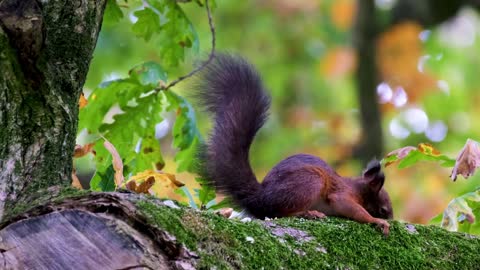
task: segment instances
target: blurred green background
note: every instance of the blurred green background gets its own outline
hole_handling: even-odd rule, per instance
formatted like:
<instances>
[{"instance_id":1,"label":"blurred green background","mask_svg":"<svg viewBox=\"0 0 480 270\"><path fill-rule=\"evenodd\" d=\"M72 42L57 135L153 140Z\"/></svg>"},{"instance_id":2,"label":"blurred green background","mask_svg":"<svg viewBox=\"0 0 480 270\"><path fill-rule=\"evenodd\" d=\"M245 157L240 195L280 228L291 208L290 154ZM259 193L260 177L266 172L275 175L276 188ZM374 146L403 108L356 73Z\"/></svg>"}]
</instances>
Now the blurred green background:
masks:
<instances>
[{"instance_id":1,"label":"blurred green background","mask_svg":"<svg viewBox=\"0 0 480 270\"><path fill-rule=\"evenodd\" d=\"M243 55L257 67L273 97L270 119L258 135L251 151L252 164L260 180L278 162L289 155L302 152L318 155L334 166L341 175L359 175L364 161L377 155L377 159L396 148L428 142L444 154L456 157L468 137L480 141L480 123L475 117L480 114L480 78L478 68L480 64L480 19L477 7L462 3L441 6L444 1L397 1L389 0L367 1L339 0L335 1L317 0L247 0L243 1L217 0L213 16L215 22L217 50ZM423 162L402 171L393 165L386 168L386 186L393 200L396 219L425 224L434 216L442 212L452 198L473 189L480 184L479 174L467 180L461 178L453 183L449 178L450 170L433 163ZM86 95L104 81L126 76L132 66L148 60L162 62L155 44L135 37L130 26L136 19L132 12L143 7L140 1L119 2L125 17L116 24L104 22L84 90ZM174 78L191 70L195 63L206 58L210 50L211 36L205 11L191 2L180 5L197 31L199 39L198 50L187 50L184 63L168 69L169 78ZM367 107L376 108L377 104L381 115L381 132L383 139L361 124L359 97L363 91L375 93ZM364 64L377 70L368 76L374 78L375 86L359 91L357 71L365 52L357 50L363 45L370 46L374 53ZM166 136L160 140L166 164L164 171L176 173L170 137ZM77 159L77 171L85 175L94 169L91 158ZM376 141L383 146L380 153L359 152L364 141ZM171 90L188 98L189 84L189 79ZM200 129L205 136L208 132L209 121L201 112L198 116ZM183 173L176 176L191 188L196 186L192 175ZM359 12L366 12L366 21L357 20ZM366 23L367 31L362 30L360 23ZM166 195L178 198L176 194L168 193Z\"/></svg>"}]
</instances>

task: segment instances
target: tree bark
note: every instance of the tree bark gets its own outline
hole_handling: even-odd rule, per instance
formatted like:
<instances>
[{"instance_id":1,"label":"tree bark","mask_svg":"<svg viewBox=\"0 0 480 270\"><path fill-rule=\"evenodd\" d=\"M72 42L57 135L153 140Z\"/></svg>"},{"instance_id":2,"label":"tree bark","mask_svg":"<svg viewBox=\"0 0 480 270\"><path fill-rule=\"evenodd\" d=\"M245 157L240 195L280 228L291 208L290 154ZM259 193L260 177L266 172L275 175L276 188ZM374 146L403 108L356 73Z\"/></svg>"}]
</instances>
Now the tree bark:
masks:
<instances>
[{"instance_id":1,"label":"tree bark","mask_svg":"<svg viewBox=\"0 0 480 270\"><path fill-rule=\"evenodd\" d=\"M55 1L19 0L0 0L0 69L2 73L0 77L0 218L7 210L12 208L13 202L22 196L27 196L33 191L55 185L70 185L72 169L72 157L77 130L78 114L78 101L101 26L106 0L77 0Z\"/></svg>"},{"instance_id":2,"label":"tree bark","mask_svg":"<svg viewBox=\"0 0 480 270\"><path fill-rule=\"evenodd\" d=\"M463 0L459 1L441 0L427 0L423 1L409 0L401 0L403 1L398 1L392 10L391 22L385 28L389 27L393 24L399 23L405 21L414 21L426 27L433 27L447 20L456 15L456 14L461 8L466 6L471 7L477 10L480 10L480 1L476 0Z\"/></svg>"},{"instance_id":3,"label":"tree bark","mask_svg":"<svg viewBox=\"0 0 480 270\"><path fill-rule=\"evenodd\" d=\"M356 74L357 94L360 110L360 120L362 128L362 139L360 144L353 154L361 160L363 164L367 164L374 157L380 158L383 153L383 136L381 122L381 116L376 94L376 86L378 82L376 64L376 48L377 26L375 18L375 5L373 0L360 0L358 3L358 8L356 20L356 28L354 32L354 40L357 56L357 67Z\"/></svg>"}]
</instances>

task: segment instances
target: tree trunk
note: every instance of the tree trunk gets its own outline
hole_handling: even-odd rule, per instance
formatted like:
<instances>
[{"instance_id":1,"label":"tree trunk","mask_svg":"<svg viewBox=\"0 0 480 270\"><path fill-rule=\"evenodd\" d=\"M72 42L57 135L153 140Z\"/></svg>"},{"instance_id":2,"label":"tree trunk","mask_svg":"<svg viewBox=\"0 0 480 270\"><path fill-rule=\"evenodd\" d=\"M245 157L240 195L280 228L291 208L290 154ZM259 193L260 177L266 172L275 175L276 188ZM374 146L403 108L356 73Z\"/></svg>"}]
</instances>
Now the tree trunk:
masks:
<instances>
[{"instance_id":1,"label":"tree trunk","mask_svg":"<svg viewBox=\"0 0 480 270\"><path fill-rule=\"evenodd\" d=\"M5 212L12 207L14 201L23 196L27 196L33 191L55 185L70 185L72 170L72 157L77 130L78 112L78 101L88 70L100 28L106 0L87 0L44 1L30 0L0 0L0 75L0 217L4 216Z\"/></svg>"},{"instance_id":2,"label":"tree trunk","mask_svg":"<svg viewBox=\"0 0 480 270\"><path fill-rule=\"evenodd\" d=\"M376 86L378 82L376 64L376 44L377 26L375 18L375 5L373 0L359 0L356 22L356 28L354 32L354 40L357 56L357 66L356 75L357 93L360 110L360 120L362 128L362 140L354 154L357 157L366 165L373 157L380 158L383 154L383 137L380 111L376 93Z\"/></svg>"}]
</instances>

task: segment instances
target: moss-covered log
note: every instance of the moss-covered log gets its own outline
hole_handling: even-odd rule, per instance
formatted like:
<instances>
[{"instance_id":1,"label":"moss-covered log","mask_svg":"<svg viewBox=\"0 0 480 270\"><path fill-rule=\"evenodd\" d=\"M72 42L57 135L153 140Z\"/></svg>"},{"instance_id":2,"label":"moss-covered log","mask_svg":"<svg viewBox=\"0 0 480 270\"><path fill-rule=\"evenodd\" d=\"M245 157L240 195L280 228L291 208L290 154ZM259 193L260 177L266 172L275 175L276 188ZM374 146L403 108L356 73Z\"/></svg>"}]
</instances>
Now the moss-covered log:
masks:
<instances>
[{"instance_id":1,"label":"moss-covered log","mask_svg":"<svg viewBox=\"0 0 480 270\"><path fill-rule=\"evenodd\" d=\"M10 209L14 200L20 196L27 196L32 191L58 184L69 184L72 171L72 157L77 130L78 114L78 101L87 73L100 28L106 0L77 0L55 1L21 0L0 0L0 184L0 219L3 215L5 209Z\"/></svg>"},{"instance_id":2,"label":"moss-covered log","mask_svg":"<svg viewBox=\"0 0 480 270\"><path fill-rule=\"evenodd\" d=\"M50 268L61 268L75 262L75 269L124 269L131 267L150 269L172 268L177 269L283 269L476 269L480 263L480 239L471 235L449 232L437 227L408 224L393 221L390 236L384 237L374 226L337 218L327 218L320 220L306 220L298 218L287 218L263 221L259 220L245 221L230 219L211 213L180 207L136 194L126 193L78 193L69 191L61 193L38 192L39 196L15 210L24 213L3 224L0 231L2 254L0 265L17 268L48 263ZM33 207L26 211L27 204Z\"/></svg>"}]
</instances>

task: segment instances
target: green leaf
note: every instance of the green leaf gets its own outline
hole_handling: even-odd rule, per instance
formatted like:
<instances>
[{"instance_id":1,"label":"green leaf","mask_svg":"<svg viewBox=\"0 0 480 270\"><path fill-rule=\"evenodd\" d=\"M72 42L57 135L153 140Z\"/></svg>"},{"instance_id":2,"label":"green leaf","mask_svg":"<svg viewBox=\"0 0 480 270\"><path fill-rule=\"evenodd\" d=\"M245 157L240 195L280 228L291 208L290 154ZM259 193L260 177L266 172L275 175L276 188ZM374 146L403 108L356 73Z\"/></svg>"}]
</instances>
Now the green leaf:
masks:
<instances>
[{"instance_id":1,"label":"green leaf","mask_svg":"<svg viewBox=\"0 0 480 270\"><path fill-rule=\"evenodd\" d=\"M201 136L196 125L196 121L194 109L188 101L182 97L170 91L166 91L165 94L170 105L166 109L170 111L176 110L177 114L177 118L173 127L174 146L178 148L183 149L188 148L193 142L196 137L201 137Z\"/></svg>"},{"instance_id":2,"label":"green leaf","mask_svg":"<svg viewBox=\"0 0 480 270\"><path fill-rule=\"evenodd\" d=\"M230 207L235 208L233 203L230 198L226 198L221 201L213 205L207 206L207 209L212 210L218 210L218 209ZM241 211L240 209L239 211Z\"/></svg>"},{"instance_id":3,"label":"green leaf","mask_svg":"<svg viewBox=\"0 0 480 270\"><path fill-rule=\"evenodd\" d=\"M388 164L392 163L398 160L398 155L394 154L396 155L391 155L386 157L381 160L381 164L385 166L388 166Z\"/></svg>"},{"instance_id":4,"label":"green leaf","mask_svg":"<svg viewBox=\"0 0 480 270\"><path fill-rule=\"evenodd\" d=\"M163 166L164 162L162 158L159 145L154 138L155 125L162 120L160 113L162 110L162 105L159 101L157 93L137 99L137 105L133 107L129 106L122 107L123 113L114 116L114 123L103 124L98 128L110 142L114 144L119 154L127 167L124 171L124 174L141 172L146 168L150 169L158 164L159 167ZM108 151L105 151L103 146L97 144L95 147L97 153L95 158L97 169L97 175L105 174L106 168L111 162ZM141 154L135 152L135 147L141 138L143 137Z\"/></svg>"},{"instance_id":5,"label":"green leaf","mask_svg":"<svg viewBox=\"0 0 480 270\"><path fill-rule=\"evenodd\" d=\"M147 62L132 68L129 78L102 83L102 87L95 89L90 96L88 104L80 110L80 129L86 128L92 133L101 133L115 146L125 164L124 173L127 177L129 173L135 174L147 169L162 168L165 164L161 154L159 142L154 139L155 125L162 121L161 113L164 109L158 94L152 91L161 81L165 81L167 76L162 67L154 62ZM92 186L99 188L100 183L98 177L105 174L111 162L108 151L104 149L103 144L96 143L95 148L97 154L95 158L97 171L96 178L92 179ZM113 116L113 123L104 123L103 120L112 107L118 105L120 113ZM141 148L139 153L135 152L135 147L141 141Z\"/></svg>"},{"instance_id":6,"label":"green leaf","mask_svg":"<svg viewBox=\"0 0 480 270\"><path fill-rule=\"evenodd\" d=\"M160 114L162 110L162 106L158 98L158 94L150 94L148 96L136 99L136 106L130 106L126 105L121 107L123 113L115 115L113 123L105 123L101 125L99 129L110 142L115 145L121 157L128 160L133 155L137 155L134 151L137 144L140 138L144 138L153 137L155 130L155 125L162 120Z\"/></svg>"},{"instance_id":7,"label":"green leaf","mask_svg":"<svg viewBox=\"0 0 480 270\"><path fill-rule=\"evenodd\" d=\"M398 168L402 169L408 167L421 161L431 161L440 163L441 166L446 167L454 167L456 160L448 157L442 154L431 145L427 143L420 143L418 147L408 146L397 149L391 152L382 160L382 164L386 166L394 162L399 161Z\"/></svg>"},{"instance_id":8,"label":"green leaf","mask_svg":"<svg viewBox=\"0 0 480 270\"><path fill-rule=\"evenodd\" d=\"M198 142L199 138L195 137L192 143L189 147L182 149L176 153L175 157L174 159L177 164L177 172L183 172L187 171L189 172L196 173L195 160L197 153L199 144Z\"/></svg>"},{"instance_id":9,"label":"green leaf","mask_svg":"<svg viewBox=\"0 0 480 270\"><path fill-rule=\"evenodd\" d=\"M153 37L155 37L154 41L159 50L159 54L162 60L162 64L166 66L177 66L180 62L184 60L186 49L191 48L197 53L199 49L199 43L198 36L193 26L177 2L172 0L147 0L150 6L140 11L134 13L138 20L133 26L133 32L139 37L141 37L148 41Z\"/></svg>"},{"instance_id":10,"label":"green leaf","mask_svg":"<svg viewBox=\"0 0 480 270\"><path fill-rule=\"evenodd\" d=\"M114 191L115 189L115 184L114 177L115 171L112 164L110 164L106 170L102 172L97 170L95 174L90 183L90 189L96 191L101 191L105 192Z\"/></svg>"},{"instance_id":11,"label":"green leaf","mask_svg":"<svg viewBox=\"0 0 480 270\"><path fill-rule=\"evenodd\" d=\"M123 17L123 13L122 11L115 0L107 0L107 4L105 10L103 18L103 23L106 25L112 25L116 23L122 19Z\"/></svg>"},{"instance_id":12,"label":"green leaf","mask_svg":"<svg viewBox=\"0 0 480 270\"><path fill-rule=\"evenodd\" d=\"M441 226L451 231L461 231L470 233L474 233L471 231L475 229L475 233L480 233L480 225L478 221L479 220L474 218L480 214L480 189L477 189L476 191L465 194L454 199L449 203L447 207L444 211L442 219Z\"/></svg>"},{"instance_id":13,"label":"green leaf","mask_svg":"<svg viewBox=\"0 0 480 270\"><path fill-rule=\"evenodd\" d=\"M192 195L186 186L184 186L180 188L175 190L175 193L178 194L183 195L181 196L187 197L189 202L189 206L194 209L198 209L198 207L194 200Z\"/></svg>"},{"instance_id":14,"label":"green leaf","mask_svg":"<svg viewBox=\"0 0 480 270\"><path fill-rule=\"evenodd\" d=\"M209 186L207 185L201 185L201 188L199 189L195 189L195 193L198 198L200 202L202 207L203 207L209 202L214 199L215 199L216 195L215 190Z\"/></svg>"},{"instance_id":15,"label":"green leaf","mask_svg":"<svg viewBox=\"0 0 480 270\"><path fill-rule=\"evenodd\" d=\"M154 134L155 124L159 123L162 119L160 115L162 111L162 105L159 100L158 95L154 93L147 96L136 99L136 105L131 107L128 103L126 106L119 106L123 113L113 116L114 122L112 123L105 123L100 126L99 131L107 133L108 137L113 138L122 138L124 143L128 137L128 139L132 138L131 134L136 134L142 138ZM109 139L112 143L114 142Z\"/></svg>"},{"instance_id":16,"label":"green leaf","mask_svg":"<svg viewBox=\"0 0 480 270\"><path fill-rule=\"evenodd\" d=\"M167 79L167 75L163 68L158 64L154 62L147 62L136 66L129 71L130 77L127 78L104 82L91 93L88 99L88 103L84 108L80 109L79 124L79 130L87 128L90 133L94 133L98 132L99 127L103 124L103 120L108 111L117 103L123 109L129 106L130 103L135 102L143 95L148 93L158 86L161 81L165 82Z\"/></svg>"},{"instance_id":17,"label":"green leaf","mask_svg":"<svg viewBox=\"0 0 480 270\"><path fill-rule=\"evenodd\" d=\"M140 10L134 12L134 14L138 19L132 27L132 32L139 37L149 41L154 34L160 32L160 19L158 15L151 8L145 7L144 9Z\"/></svg>"},{"instance_id":18,"label":"green leaf","mask_svg":"<svg viewBox=\"0 0 480 270\"><path fill-rule=\"evenodd\" d=\"M423 155L420 151L416 150L414 150L410 152L409 153L405 158L401 160L398 166L398 168L402 169L410 166L418 162L423 159Z\"/></svg>"},{"instance_id":19,"label":"green leaf","mask_svg":"<svg viewBox=\"0 0 480 270\"><path fill-rule=\"evenodd\" d=\"M152 136L148 136L141 140L141 144L140 151L136 154L135 159L136 162L134 171L132 169L132 175L146 170L161 170L166 165L161 154L160 143Z\"/></svg>"},{"instance_id":20,"label":"green leaf","mask_svg":"<svg viewBox=\"0 0 480 270\"><path fill-rule=\"evenodd\" d=\"M143 86L134 80L130 79L118 79L120 80L111 81L102 83L100 87L96 88L90 95L88 99L88 103L84 108L80 109L79 122L79 130L86 128L91 133L97 133L99 128L102 124L106 114L114 105L118 104L122 108L127 106L129 102L140 96L152 90L152 87Z\"/></svg>"},{"instance_id":21,"label":"green leaf","mask_svg":"<svg viewBox=\"0 0 480 270\"><path fill-rule=\"evenodd\" d=\"M129 71L130 78L137 83L144 86L150 86L153 88L158 86L162 83L165 83L167 80L167 75L166 71L162 67L162 66L155 62L149 61L136 66Z\"/></svg>"},{"instance_id":22,"label":"green leaf","mask_svg":"<svg viewBox=\"0 0 480 270\"><path fill-rule=\"evenodd\" d=\"M167 110L177 112L177 117L173 127L173 146L179 149L175 157L178 166L177 171L180 172L185 171L194 172L195 168L195 157L199 147L203 141L196 124L195 114L193 109L189 103L182 97L170 91L164 91L164 94L169 104Z\"/></svg>"},{"instance_id":23,"label":"green leaf","mask_svg":"<svg viewBox=\"0 0 480 270\"><path fill-rule=\"evenodd\" d=\"M421 161L431 161L440 163L441 166L446 167L453 167L455 163L455 160L448 157L444 155L436 155L429 153L422 152L418 150L414 150L410 152L409 153L409 154L401 160L398 166L398 168L402 169L413 165Z\"/></svg>"},{"instance_id":24,"label":"green leaf","mask_svg":"<svg viewBox=\"0 0 480 270\"><path fill-rule=\"evenodd\" d=\"M92 92L88 98L88 104L84 108L80 109L79 116L79 130L86 128L89 132L94 133L98 132L98 128L102 123L105 115L116 102L115 96L128 84L121 80L117 81L114 81L107 84L103 84L104 87L98 87Z\"/></svg>"}]
</instances>

